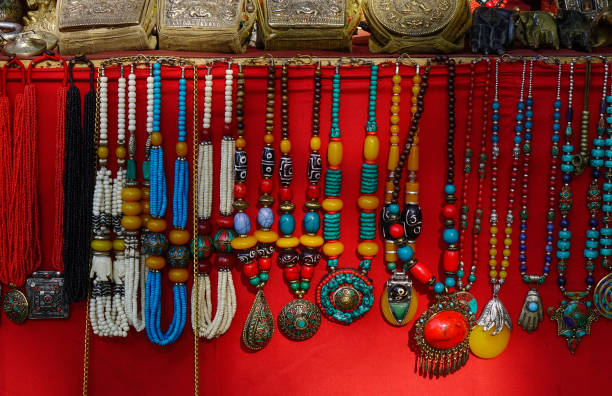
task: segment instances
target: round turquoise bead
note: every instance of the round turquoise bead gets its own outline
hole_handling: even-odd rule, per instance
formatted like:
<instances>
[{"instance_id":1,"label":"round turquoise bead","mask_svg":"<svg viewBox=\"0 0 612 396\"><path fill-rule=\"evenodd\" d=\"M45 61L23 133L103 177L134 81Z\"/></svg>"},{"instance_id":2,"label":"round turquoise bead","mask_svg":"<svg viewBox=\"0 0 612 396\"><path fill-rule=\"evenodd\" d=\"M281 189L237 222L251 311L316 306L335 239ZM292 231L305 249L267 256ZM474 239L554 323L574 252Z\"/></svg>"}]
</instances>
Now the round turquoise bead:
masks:
<instances>
[{"instance_id":1,"label":"round turquoise bead","mask_svg":"<svg viewBox=\"0 0 612 396\"><path fill-rule=\"evenodd\" d=\"M536 312L538 309L538 304L534 302L530 302L528 305L528 310L531 312Z\"/></svg>"},{"instance_id":2,"label":"round turquoise bead","mask_svg":"<svg viewBox=\"0 0 612 396\"><path fill-rule=\"evenodd\" d=\"M291 290L296 291L299 289L299 283L297 282L291 282L289 286L290 286Z\"/></svg>"},{"instance_id":3,"label":"round turquoise bead","mask_svg":"<svg viewBox=\"0 0 612 396\"><path fill-rule=\"evenodd\" d=\"M407 245L398 249L397 254L398 254L398 258L403 261L408 261L412 259L414 255L413 249L408 245Z\"/></svg>"},{"instance_id":4,"label":"round turquoise bead","mask_svg":"<svg viewBox=\"0 0 612 396\"><path fill-rule=\"evenodd\" d=\"M434 289L435 293L439 294L443 292L445 288L444 289L444 285L440 282L436 282L434 286Z\"/></svg>"},{"instance_id":5,"label":"round turquoise bead","mask_svg":"<svg viewBox=\"0 0 612 396\"><path fill-rule=\"evenodd\" d=\"M468 278L470 282L475 282L476 280L476 275L472 274L470 274Z\"/></svg>"},{"instance_id":6,"label":"round turquoise bead","mask_svg":"<svg viewBox=\"0 0 612 396\"><path fill-rule=\"evenodd\" d=\"M456 283L455 278L451 277L447 277L445 280L445 285L450 288L450 287L454 287Z\"/></svg>"},{"instance_id":7,"label":"round turquoise bead","mask_svg":"<svg viewBox=\"0 0 612 396\"><path fill-rule=\"evenodd\" d=\"M320 228L320 218L318 213L314 212L309 212L305 214L303 222L305 232L310 233L316 233Z\"/></svg>"},{"instance_id":8,"label":"round turquoise bead","mask_svg":"<svg viewBox=\"0 0 612 396\"><path fill-rule=\"evenodd\" d=\"M459 235L457 230L453 228L449 228L451 229L445 229L443 233L443 238L445 242L450 244L455 243L458 241Z\"/></svg>"},{"instance_id":9,"label":"round turquoise bead","mask_svg":"<svg viewBox=\"0 0 612 396\"><path fill-rule=\"evenodd\" d=\"M292 214L284 214L280 216L279 224L279 228L280 232L284 235L292 235L295 230L295 220Z\"/></svg>"},{"instance_id":10,"label":"round turquoise bead","mask_svg":"<svg viewBox=\"0 0 612 396\"><path fill-rule=\"evenodd\" d=\"M400 208L399 205L395 204L390 204L388 207L389 212L392 214L398 214L400 212Z\"/></svg>"},{"instance_id":11,"label":"round turquoise bead","mask_svg":"<svg viewBox=\"0 0 612 396\"><path fill-rule=\"evenodd\" d=\"M459 278L463 278L465 274L463 270L458 270L456 273L457 277Z\"/></svg>"},{"instance_id":12,"label":"round turquoise bead","mask_svg":"<svg viewBox=\"0 0 612 396\"><path fill-rule=\"evenodd\" d=\"M447 184L444 189L445 193L449 195L454 194L456 191L456 187L452 184Z\"/></svg>"},{"instance_id":13,"label":"round turquoise bead","mask_svg":"<svg viewBox=\"0 0 612 396\"><path fill-rule=\"evenodd\" d=\"M249 281L251 285L256 286L260 283L260 278L256 276L256 277L253 278Z\"/></svg>"},{"instance_id":14,"label":"round turquoise bead","mask_svg":"<svg viewBox=\"0 0 612 396\"><path fill-rule=\"evenodd\" d=\"M300 285L300 287L301 289L307 291L305 290L309 290L310 286L310 282L306 281L302 281Z\"/></svg>"}]
</instances>

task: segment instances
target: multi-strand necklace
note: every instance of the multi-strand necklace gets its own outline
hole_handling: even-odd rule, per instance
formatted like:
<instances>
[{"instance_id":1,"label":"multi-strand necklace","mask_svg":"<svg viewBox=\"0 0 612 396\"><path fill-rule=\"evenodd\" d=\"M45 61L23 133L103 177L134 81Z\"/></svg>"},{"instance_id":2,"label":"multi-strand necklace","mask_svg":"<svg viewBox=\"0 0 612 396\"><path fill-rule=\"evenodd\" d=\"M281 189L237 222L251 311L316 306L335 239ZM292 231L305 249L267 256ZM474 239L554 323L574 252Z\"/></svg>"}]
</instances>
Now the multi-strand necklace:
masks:
<instances>
[{"instance_id":1,"label":"multi-strand necklace","mask_svg":"<svg viewBox=\"0 0 612 396\"><path fill-rule=\"evenodd\" d=\"M529 214L527 205L528 203L529 159L531 151L531 139L527 137L527 133L531 134L531 126L526 125L525 144L523 151L523 168L521 182L522 186L521 193L521 220L519 240L519 252L520 272L522 280L531 287L528 291L517 322L521 328L528 332L534 332L543 318L542 300L536 288L543 283L548 276L553 257L554 234L556 211L558 162L560 150L559 146L561 125L560 123L562 102L560 97L561 89L562 66L559 62L558 66L556 95L553 105L554 110L553 117L551 155L547 201L548 205L546 213L547 224L546 229L547 235L546 239L544 263L541 274L527 274L527 221ZM527 99L531 98L531 76L530 79L530 93ZM533 109L527 102L527 110Z\"/></svg>"},{"instance_id":2,"label":"multi-strand necklace","mask_svg":"<svg viewBox=\"0 0 612 396\"><path fill-rule=\"evenodd\" d=\"M599 142L601 147L605 147L605 170L603 186L602 225L600 229L600 248L599 252L601 257L602 265L607 271L612 271L612 264L609 259L612 254L612 146L612 77L610 77L611 85L607 97L605 88L609 77L608 72L612 66L612 62L604 64L604 86L600 108L600 117L597 130L598 135L598 139L604 139L603 145ZM600 280L594 290L594 294L593 298L595 307L602 316L608 319L612 319L612 272L609 273Z\"/></svg>"},{"instance_id":3,"label":"multi-strand necklace","mask_svg":"<svg viewBox=\"0 0 612 396\"><path fill-rule=\"evenodd\" d=\"M317 257L310 255L302 256L306 260L300 260L301 256L297 250L300 240L293 236L295 229L295 218L292 213L295 207L292 201L291 183L293 179L293 164L290 156L291 148L291 142L289 138L289 80L287 63L282 66L281 81L281 112L282 118L281 129L282 139L280 143L281 156L279 166L279 178L281 186L279 193L279 206L281 214L279 221L279 229L282 236L275 242L279 250L278 259L279 265L283 267L284 276L296 298L285 305L278 316L278 324L280 331L290 339L298 341L308 339L316 333L321 323L321 314L319 309L314 303L303 299L304 294L310 289L310 283L314 273L314 267L320 259L319 251L314 251ZM317 219L311 219L312 215L308 213L309 220L304 219L304 227L307 232L316 234L319 228L320 220L316 212ZM315 101L320 101L320 69L318 66L315 72ZM318 153L318 147L313 148L311 143L311 153ZM312 136L318 135L318 114L316 129ZM316 257L316 261L310 260Z\"/></svg>"},{"instance_id":4,"label":"multi-strand necklace","mask_svg":"<svg viewBox=\"0 0 612 396\"><path fill-rule=\"evenodd\" d=\"M221 216L219 223L221 227L211 240L212 227L210 219L212 210L213 180L213 149L211 129L213 85L212 67L207 68L207 73L205 77L203 127L198 155L198 228L197 255L199 270L192 291L192 325L195 326L194 315L198 315L198 328L194 330L198 336L210 339L224 334L229 328L236 312L236 298L231 269L230 243L234 238L231 219L233 199L233 192L237 191L234 185L234 175L232 166L234 159L234 145L239 146L240 142L234 141L231 135L231 129L233 105L233 71L229 63L225 73L225 83L224 96L225 100L224 117L225 126L222 141L220 176L220 204L219 209ZM218 269L217 292L217 310L213 319L212 315L211 288L209 276L211 269L210 257L214 247L218 250L214 260ZM241 128L238 132L240 138Z\"/></svg>"},{"instance_id":5,"label":"multi-strand necklace","mask_svg":"<svg viewBox=\"0 0 612 396\"><path fill-rule=\"evenodd\" d=\"M271 194L273 187L273 179L275 164L275 151L273 146L275 90L276 71L273 62L268 67L266 114L266 132L264 136L264 146L261 158L261 171L260 194L258 201L260 208L257 215L257 222L260 228L253 233L258 245L254 253L250 248L246 248L243 254L248 255L248 259L244 257L239 259L244 263L249 260L257 260L254 266L252 262L242 268L249 280L250 284L258 289L256 296L243 328L242 340L246 347L252 350L259 350L265 347L270 341L274 331L274 319L264 294L263 289L269 278L269 272L271 268L271 257L274 251L274 244L278 238L278 234L271 230L274 220L274 213L272 209L274 199ZM244 220L248 220L248 215Z\"/></svg>"},{"instance_id":6,"label":"multi-strand necklace","mask_svg":"<svg viewBox=\"0 0 612 396\"><path fill-rule=\"evenodd\" d=\"M558 275L557 284L563 296L570 301L563 300L560 307L547 309L551 319L557 322L558 329L557 334L565 339L570 352L574 353L582 337L590 333L591 323L599 318L590 301L582 302L589 295L595 281L593 275L595 261L598 257L599 233L598 229L599 223L597 218L601 210L602 197L599 185L603 155L602 148L602 139L597 136L593 142L594 152L593 159L591 163L591 181L587 193L586 202L589 215L584 252L586 276L585 280L586 286L585 290L579 291L567 291L566 286L566 274L570 258L571 234L569 230L570 224L569 214L573 205L573 194L570 184L575 175L581 173L585 164L584 150L588 150L588 130L589 124L588 99L591 65L588 59L586 65L585 98L584 109L581 116L580 152L575 154L572 142L573 132L572 124L573 118L573 99L575 58L570 65L568 97L567 123L564 133L565 139L561 148L562 152L561 159L562 185L559 195L559 211L561 215L556 254Z\"/></svg>"},{"instance_id":7,"label":"multi-strand necklace","mask_svg":"<svg viewBox=\"0 0 612 396\"><path fill-rule=\"evenodd\" d=\"M407 269L402 266L397 267L397 249L395 240L399 238L405 238L407 243L414 251L416 240L421 231L422 217L419 201L419 185L417 181L417 174L419 166L418 129L415 131L413 143L409 153L407 168L409 173L405 188L404 210L394 206L390 207L393 197L393 185L394 173L399 160L399 120L401 84L402 79L399 72L400 59L398 59L392 82L391 113L390 122L389 154L387 163L388 179L386 183L385 204L381 212L381 229L384 239L385 252L384 257L388 270L392 271L392 275L386 283L384 292L381 298L381 307L384 317L390 324L398 326L406 325L414 317L418 305L417 295L412 286L412 281L407 274ZM415 115L418 110L417 102L421 84L420 67L417 63L412 81L411 115ZM401 223L394 223L399 213Z\"/></svg>"},{"instance_id":8,"label":"multi-strand necklace","mask_svg":"<svg viewBox=\"0 0 612 396\"><path fill-rule=\"evenodd\" d=\"M379 142L376 135L375 108L378 77L378 65L372 65L370 71L370 105L363 150L364 161L361 171L361 195L358 201L360 210L359 225L360 241L357 251L362 258L358 269L350 268L338 268L340 255L344 252L344 246L340 240L341 214L343 203L341 199L343 148L339 122L340 88L341 76L337 65L332 82L332 120L327 155L328 168L325 177L325 199L321 202L324 212L324 225L323 234L325 241L323 252L327 257L328 274L321 280L316 289L316 302L324 316L329 320L344 324L350 324L367 313L373 304L373 286L367 274L371 267L371 262L378 250L378 246L373 240L376 234L376 218L375 209L379 203L375 196L378 186L378 168L375 160L378 156Z\"/></svg>"}]
</instances>

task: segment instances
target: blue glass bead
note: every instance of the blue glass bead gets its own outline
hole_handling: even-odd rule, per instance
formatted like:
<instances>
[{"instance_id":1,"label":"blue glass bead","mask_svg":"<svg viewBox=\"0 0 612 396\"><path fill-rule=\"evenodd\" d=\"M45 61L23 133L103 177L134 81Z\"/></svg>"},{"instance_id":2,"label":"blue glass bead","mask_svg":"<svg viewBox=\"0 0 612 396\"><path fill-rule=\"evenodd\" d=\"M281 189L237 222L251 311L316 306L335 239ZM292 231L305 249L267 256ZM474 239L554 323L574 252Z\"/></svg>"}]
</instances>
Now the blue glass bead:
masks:
<instances>
[{"instance_id":1,"label":"blue glass bead","mask_svg":"<svg viewBox=\"0 0 612 396\"><path fill-rule=\"evenodd\" d=\"M561 100L557 100L559 99L555 100L554 105L555 108L561 108L562 104Z\"/></svg>"},{"instance_id":2,"label":"blue glass bead","mask_svg":"<svg viewBox=\"0 0 612 396\"><path fill-rule=\"evenodd\" d=\"M554 240L554 236L552 235L547 235L547 239L546 237L547 242L553 242Z\"/></svg>"},{"instance_id":3,"label":"blue glass bead","mask_svg":"<svg viewBox=\"0 0 612 396\"><path fill-rule=\"evenodd\" d=\"M560 276L557 279L557 284L560 286L564 286L566 283L566 279L564 277Z\"/></svg>"},{"instance_id":4,"label":"blue glass bead","mask_svg":"<svg viewBox=\"0 0 612 396\"><path fill-rule=\"evenodd\" d=\"M309 212L305 214L303 222L305 232L310 233L315 233L319 230L320 226L320 216L315 212Z\"/></svg>"},{"instance_id":5,"label":"blue glass bead","mask_svg":"<svg viewBox=\"0 0 612 396\"><path fill-rule=\"evenodd\" d=\"M456 273L456 276L459 278L463 278L465 274L463 270L459 269Z\"/></svg>"},{"instance_id":6,"label":"blue glass bead","mask_svg":"<svg viewBox=\"0 0 612 396\"><path fill-rule=\"evenodd\" d=\"M524 254L520 254L519 257L519 261L524 262L526 262L527 258L528 257Z\"/></svg>"},{"instance_id":7,"label":"blue glass bead","mask_svg":"<svg viewBox=\"0 0 612 396\"><path fill-rule=\"evenodd\" d=\"M271 227L273 225L274 219L274 213L271 208L265 207L263 207L258 210L257 220L260 226L267 229Z\"/></svg>"},{"instance_id":8,"label":"blue glass bead","mask_svg":"<svg viewBox=\"0 0 612 396\"><path fill-rule=\"evenodd\" d=\"M554 143L558 143L560 140L560 136L557 134L556 134L552 136L552 140ZM558 132L558 129L557 130Z\"/></svg>"},{"instance_id":9,"label":"blue glass bead","mask_svg":"<svg viewBox=\"0 0 612 396\"><path fill-rule=\"evenodd\" d=\"M520 144L522 140L523 139L519 136L515 136L514 139L514 143L516 144Z\"/></svg>"},{"instance_id":10,"label":"blue glass bead","mask_svg":"<svg viewBox=\"0 0 612 396\"><path fill-rule=\"evenodd\" d=\"M440 282L436 282L434 286L434 292L438 294L441 294L445 289L444 285Z\"/></svg>"},{"instance_id":11,"label":"blue glass bead","mask_svg":"<svg viewBox=\"0 0 612 396\"><path fill-rule=\"evenodd\" d=\"M528 225L527 224L526 222L521 222L520 227L521 230L527 230Z\"/></svg>"},{"instance_id":12,"label":"blue glass bead","mask_svg":"<svg viewBox=\"0 0 612 396\"><path fill-rule=\"evenodd\" d=\"M279 224L279 228L280 232L284 235L292 235L295 229L295 220L292 214L284 214L280 216Z\"/></svg>"},{"instance_id":13,"label":"blue glass bead","mask_svg":"<svg viewBox=\"0 0 612 396\"><path fill-rule=\"evenodd\" d=\"M470 274L468 278L469 281L471 282L475 282L476 280L476 275L474 274Z\"/></svg>"},{"instance_id":14,"label":"blue glass bead","mask_svg":"<svg viewBox=\"0 0 612 396\"><path fill-rule=\"evenodd\" d=\"M545 251L548 253L552 253L553 250L553 246L551 245L546 245L545 247Z\"/></svg>"},{"instance_id":15,"label":"blue glass bead","mask_svg":"<svg viewBox=\"0 0 612 396\"><path fill-rule=\"evenodd\" d=\"M592 172L592 177L595 178L600 178L601 176L601 171L598 169L593 169ZM602 161L601 161L602 163L604 162Z\"/></svg>"},{"instance_id":16,"label":"blue glass bead","mask_svg":"<svg viewBox=\"0 0 612 396\"><path fill-rule=\"evenodd\" d=\"M525 265L521 265L519 268L520 272L525 272L527 270L527 266Z\"/></svg>"},{"instance_id":17,"label":"blue glass bead","mask_svg":"<svg viewBox=\"0 0 612 396\"><path fill-rule=\"evenodd\" d=\"M531 98L527 98L526 101L527 106L529 106L529 107L533 106L534 102L535 101ZM528 111L530 111L529 109Z\"/></svg>"},{"instance_id":18,"label":"blue glass bead","mask_svg":"<svg viewBox=\"0 0 612 396\"><path fill-rule=\"evenodd\" d=\"M456 187L452 184L448 184L446 185L444 190L446 194L450 195L455 193L456 191Z\"/></svg>"},{"instance_id":19,"label":"blue glass bead","mask_svg":"<svg viewBox=\"0 0 612 396\"><path fill-rule=\"evenodd\" d=\"M516 116L516 120L519 121L523 121L524 119L524 115L522 113L518 113Z\"/></svg>"},{"instance_id":20,"label":"blue glass bead","mask_svg":"<svg viewBox=\"0 0 612 396\"><path fill-rule=\"evenodd\" d=\"M492 104L493 111L494 110L499 110L500 108L500 103L498 101L494 101Z\"/></svg>"},{"instance_id":21,"label":"blue glass bead","mask_svg":"<svg viewBox=\"0 0 612 396\"><path fill-rule=\"evenodd\" d=\"M545 262L550 264L551 262L552 264L552 256L548 255L546 256L545 257Z\"/></svg>"},{"instance_id":22,"label":"blue glass bead","mask_svg":"<svg viewBox=\"0 0 612 396\"><path fill-rule=\"evenodd\" d=\"M493 136L492 137L492 142L494 143L498 143L499 141L499 136L495 135Z\"/></svg>"},{"instance_id":23,"label":"blue glass bead","mask_svg":"<svg viewBox=\"0 0 612 396\"><path fill-rule=\"evenodd\" d=\"M450 288L455 286L456 282L455 278L451 277L447 277L445 280L445 285Z\"/></svg>"},{"instance_id":24,"label":"blue glass bead","mask_svg":"<svg viewBox=\"0 0 612 396\"><path fill-rule=\"evenodd\" d=\"M517 108L520 110L524 110L525 108L525 103L521 101L519 101L517 105Z\"/></svg>"},{"instance_id":25,"label":"blue glass bead","mask_svg":"<svg viewBox=\"0 0 612 396\"><path fill-rule=\"evenodd\" d=\"M530 302L528 305L528 310L531 312L536 312L538 309L538 304L534 302Z\"/></svg>"},{"instance_id":26,"label":"blue glass bead","mask_svg":"<svg viewBox=\"0 0 612 396\"><path fill-rule=\"evenodd\" d=\"M531 109L527 109L525 113L526 117L531 118L533 117L533 111Z\"/></svg>"},{"instance_id":27,"label":"blue glass bead","mask_svg":"<svg viewBox=\"0 0 612 396\"><path fill-rule=\"evenodd\" d=\"M520 244L519 246L519 250L524 251L528 250L527 249L527 246L524 244Z\"/></svg>"},{"instance_id":28,"label":"blue glass bead","mask_svg":"<svg viewBox=\"0 0 612 396\"><path fill-rule=\"evenodd\" d=\"M455 243L458 241L459 235L458 231L453 228L449 228L451 229L445 229L443 233L443 238L445 242L450 244Z\"/></svg>"},{"instance_id":29,"label":"blue glass bead","mask_svg":"<svg viewBox=\"0 0 612 396\"><path fill-rule=\"evenodd\" d=\"M543 268L543 272L546 274L548 274L550 271L550 266L545 265Z\"/></svg>"},{"instance_id":30,"label":"blue glass bead","mask_svg":"<svg viewBox=\"0 0 612 396\"><path fill-rule=\"evenodd\" d=\"M526 132L524 136L527 141L532 139L532 135L533 134L529 133Z\"/></svg>"},{"instance_id":31,"label":"blue glass bead","mask_svg":"<svg viewBox=\"0 0 612 396\"><path fill-rule=\"evenodd\" d=\"M397 250L397 252L398 258L402 261L408 261L412 259L414 255L413 249L408 245L401 247Z\"/></svg>"},{"instance_id":32,"label":"blue glass bead","mask_svg":"<svg viewBox=\"0 0 612 396\"><path fill-rule=\"evenodd\" d=\"M392 214L398 214L400 212L400 208L399 205L395 204L390 204L388 207L389 212Z\"/></svg>"},{"instance_id":33,"label":"blue glass bead","mask_svg":"<svg viewBox=\"0 0 612 396\"><path fill-rule=\"evenodd\" d=\"M549 223L548 225L547 223L547 231L554 231L554 224Z\"/></svg>"},{"instance_id":34,"label":"blue glass bead","mask_svg":"<svg viewBox=\"0 0 612 396\"><path fill-rule=\"evenodd\" d=\"M492 127L493 132L499 132L499 125L495 124Z\"/></svg>"},{"instance_id":35,"label":"blue glass bead","mask_svg":"<svg viewBox=\"0 0 612 396\"><path fill-rule=\"evenodd\" d=\"M570 226L570 222L569 219L565 218L563 218L560 222L561 227L566 228L568 228Z\"/></svg>"},{"instance_id":36,"label":"blue glass bead","mask_svg":"<svg viewBox=\"0 0 612 396\"><path fill-rule=\"evenodd\" d=\"M589 275L585 280L585 281L587 285L593 285L595 280L593 276Z\"/></svg>"},{"instance_id":37,"label":"blue glass bead","mask_svg":"<svg viewBox=\"0 0 612 396\"><path fill-rule=\"evenodd\" d=\"M499 121L500 119L500 115L498 113L494 113L492 116L492 120L495 121Z\"/></svg>"}]
</instances>

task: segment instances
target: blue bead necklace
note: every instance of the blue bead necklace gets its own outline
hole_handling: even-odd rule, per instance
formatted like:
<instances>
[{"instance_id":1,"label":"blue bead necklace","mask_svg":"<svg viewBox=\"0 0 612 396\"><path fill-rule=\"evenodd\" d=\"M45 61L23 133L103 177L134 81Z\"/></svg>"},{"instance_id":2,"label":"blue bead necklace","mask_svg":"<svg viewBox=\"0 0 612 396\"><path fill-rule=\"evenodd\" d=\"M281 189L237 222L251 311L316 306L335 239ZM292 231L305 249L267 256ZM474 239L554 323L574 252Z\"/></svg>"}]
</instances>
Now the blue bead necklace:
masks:
<instances>
[{"instance_id":1,"label":"blue bead necklace","mask_svg":"<svg viewBox=\"0 0 612 396\"><path fill-rule=\"evenodd\" d=\"M341 166L343 153L339 123L340 87L341 78L338 65L336 67L332 85L332 109L330 137L327 154L328 167L325 177L325 198L322 203L324 214L324 238L326 242L323 247L323 252L328 258L327 265L329 273L318 284L316 292L316 301L323 314L328 320L347 325L360 318L368 312L372 306L374 299L372 282L367 276L372 258L379 247L360 243L358 250L363 256L358 269L350 268L338 268L338 257L344 252L344 246L340 240L341 212L344 203L340 199L342 183L342 171ZM378 65L372 65L370 69L370 109L366 130L367 136L364 145L364 152L370 136L375 138L376 124L375 112L376 90L378 79ZM364 155L365 160L362 166L361 192L366 195L376 191L378 186L378 170L376 164ZM360 235L373 238L376 233L375 213L364 216L362 211L360 218Z\"/></svg>"},{"instance_id":2,"label":"blue bead necklace","mask_svg":"<svg viewBox=\"0 0 612 396\"><path fill-rule=\"evenodd\" d=\"M161 137L161 62L156 62L153 67L154 86L153 121L152 145L150 154L151 168L150 174L151 180L150 206L152 218L147 224L150 234L145 239L145 248L148 255L146 262L149 269L146 285L146 303L145 310L147 335L152 342L162 346L174 343L181 335L186 322L187 312L187 295L185 282L188 277L187 267L190 261L190 251L186 244L173 244L168 251L168 262L171 267L169 277L174 282L173 291L174 310L171 324L166 332L161 331L161 297L162 291L161 268L165 264L162 256L169 244L163 232L165 225L164 217L167 205L166 190L166 179L163 161L163 151ZM186 68L182 67L179 81L178 104L178 133L177 156L174 168L173 212L173 233L188 233L185 229L187 220L188 204L188 162L186 158L186 80L184 74ZM194 75L198 73L194 69Z\"/></svg>"},{"instance_id":3,"label":"blue bead necklace","mask_svg":"<svg viewBox=\"0 0 612 396\"><path fill-rule=\"evenodd\" d=\"M589 334L591 322L598 319L590 301L585 302L580 301L588 296L594 284L593 272L598 254L599 235L597 218L601 208L601 192L599 186L599 179L601 175L600 167L604 164L602 158L604 153L601 148L605 142L598 136L593 141L593 147L591 165L591 181L587 194L587 206L590 216L586 233L586 246L583 252L585 259L585 269L588 275L585 279L586 287L584 291L569 291L565 288L566 282L566 273L570 256L571 237L569 216L573 203L572 191L570 185L573 178L572 174L579 174L584 160L581 154L574 154L574 147L572 143L573 131L572 127L573 113L574 70L576 59L570 63L570 83L568 96L567 125L564 132L565 140L562 147L561 166L563 186L560 191L559 200L559 210L561 217L556 251L558 276L557 283L562 293L570 302L563 300L559 308L549 308L548 312L552 320L557 321L559 335L563 336L571 353L574 352L583 336ZM582 115L581 149L585 140L588 150L588 99L591 63L587 59L586 68L585 97L585 106Z\"/></svg>"},{"instance_id":4,"label":"blue bead necklace","mask_svg":"<svg viewBox=\"0 0 612 396\"><path fill-rule=\"evenodd\" d=\"M605 180L603 184L603 201L602 209L604 213L602 219L602 227L600 230L600 254L603 267L608 271L612 271L612 265L609 258L612 254L612 144L612 84L607 97L606 94L606 89L608 78L608 72L612 63L606 63L604 67L605 72L604 81L604 87L600 109L600 118L598 126L598 136L601 140L605 137L604 143L605 149ZM596 308L602 316L608 319L612 319L612 273L611 272L599 281L594 290L594 304Z\"/></svg>"},{"instance_id":5,"label":"blue bead necklace","mask_svg":"<svg viewBox=\"0 0 612 396\"><path fill-rule=\"evenodd\" d=\"M562 70L562 65L558 62L557 85L556 95L553 105L554 110L553 117L551 159L549 182L548 208L546 212L547 223L546 228L547 233L544 262L542 274L527 274L527 222L529 214L527 205L528 195L529 161L531 150L530 144L531 138L531 125L525 132L525 145L523 149L522 196L521 219L519 241L519 258L521 279L531 287L526 296L517 324L527 332L532 332L536 330L539 324L543 319L543 313L541 297L537 291L537 286L544 283L550 271L550 267L553 258L554 228L557 192L557 186L556 177L558 166L560 134L561 126L560 122L562 102L560 98ZM532 98L532 79L530 75L530 83L528 99ZM532 110L533 100L528 105L528 110ZM529 132L529 140L527 135Z\"/></svg>"}]
</instances>

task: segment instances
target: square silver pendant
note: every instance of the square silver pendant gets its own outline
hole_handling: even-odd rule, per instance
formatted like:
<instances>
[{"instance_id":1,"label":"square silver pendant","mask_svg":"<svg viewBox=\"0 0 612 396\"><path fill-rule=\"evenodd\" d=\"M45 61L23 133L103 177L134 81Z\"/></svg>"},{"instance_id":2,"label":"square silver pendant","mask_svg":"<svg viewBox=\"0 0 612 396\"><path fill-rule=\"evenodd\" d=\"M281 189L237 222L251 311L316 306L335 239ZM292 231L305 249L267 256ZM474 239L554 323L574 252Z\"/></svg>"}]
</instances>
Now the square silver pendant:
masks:
<instances>
[{"instance_id":1,"label":"square silver pendant","mask_svg":"<svg viewBox=\"0 0 612 396\"><path fill-rule=\"evenodd\" d=\"M26 293L30 308L29 315L29 319L64 319L69 317L69 307L64 297L64 278L59 271L37 271L32 274L32 277L27 279L26 284Z\"/></svg>"}]
</instances>

